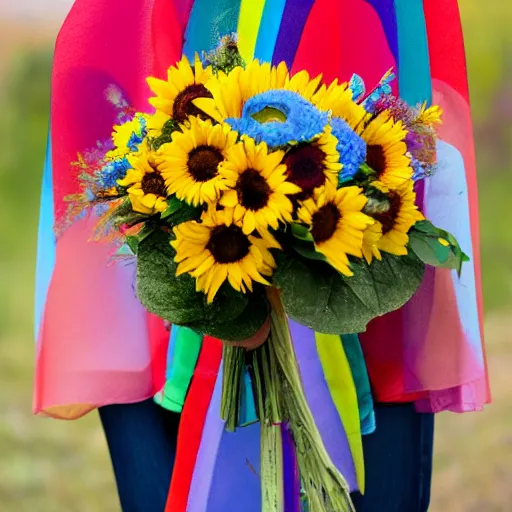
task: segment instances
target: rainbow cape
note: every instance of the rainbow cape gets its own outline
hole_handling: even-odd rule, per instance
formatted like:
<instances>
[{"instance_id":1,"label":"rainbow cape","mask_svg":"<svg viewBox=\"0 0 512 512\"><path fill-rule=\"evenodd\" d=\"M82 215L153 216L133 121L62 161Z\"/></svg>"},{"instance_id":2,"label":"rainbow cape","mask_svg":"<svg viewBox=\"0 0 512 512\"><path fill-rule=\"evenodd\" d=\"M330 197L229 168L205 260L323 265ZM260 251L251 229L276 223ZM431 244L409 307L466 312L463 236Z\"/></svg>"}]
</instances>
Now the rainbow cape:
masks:
<instances>
[{"instance_id":1,"label":"rainbow cape","mask_svg":"<svg viewBox=\"0 0 512 512\"><path fill-rule=\"evenodd\" d=\"M483 341L476 175L463 42L457 0L187 0L76 0L56 43L52 90L51 123L42 192L37 269L36 312L37 361L34 400L34 412L59 418L73 419L105 404L138 402L153 396L164 406L182 412L176 464L167 507L174 512L214 512L222 510L260 511L259 468L259 426L251 425L227 434L220 418L221 342L172 328L170 336L161 321L145 312L134 294L134 265L109 263L113 250L107 243L89 242L94 219L83 217L56 239L53 228L66 214L65 197L78 192L77 171L71 166L79 153L108 138L117 113L105 93L114 84L132 108L149 112L146 76L165 77L167 68L181 58L213 49L221 36L237 32L242 57L278 63L284 60L294 72L305 68L312 76L322 72L326 80L348 80L356 72L368 85L375 84L392 67L398 76L396 93L411 104L434 102L444 108L444 123L440 130L439 171L423 183L418 200L431 222L454 234L472 261L465 265L461 278L449 270L428 268L422 287L403 309L373 322L359 338L321 335L295 323L290 325L306 394L329 453L353 489L365 490L361 435L373 431L370 383L374 398L381 402L415 401L418 411L469 411L481 409L489 397ZM300 511L296 460L283 431L287 511ZM184 368L176 363L183 342L194 348Z\"/></svg>"}]
</instances>

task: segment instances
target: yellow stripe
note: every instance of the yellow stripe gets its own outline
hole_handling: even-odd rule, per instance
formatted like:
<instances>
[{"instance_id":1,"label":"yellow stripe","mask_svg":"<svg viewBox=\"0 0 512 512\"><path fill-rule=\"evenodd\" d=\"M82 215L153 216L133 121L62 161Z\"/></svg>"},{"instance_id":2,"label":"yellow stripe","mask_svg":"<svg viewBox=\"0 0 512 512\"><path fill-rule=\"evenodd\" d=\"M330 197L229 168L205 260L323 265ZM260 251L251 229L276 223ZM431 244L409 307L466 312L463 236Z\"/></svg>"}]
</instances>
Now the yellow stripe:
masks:
<instances>
[{"instance_id":1,"label":"yellow stripe","mask_svg":"<svg viewBox=\"0 0 512 512\"><path fill-rule=\"evenodd\" d=\"M339 336L315 333L317 349L327 383L334 403L344 427L347 436L355 467L357 480L361 494L365 489L365 472L363 451L357 395L350 367L341 340Z\"/></svg>"},{"instance_id":2,"label":"yellow stripe","mask_svg":"<svg viewBox=\"0 0 512 512\"><path fill-rule=\"evenodd\" d=\"M247 63L248 62L253 59L262 16L265 4L265 0L242 0L240 10L238 25L238 45L241 55Z\"/></svg>"}]
</instances>

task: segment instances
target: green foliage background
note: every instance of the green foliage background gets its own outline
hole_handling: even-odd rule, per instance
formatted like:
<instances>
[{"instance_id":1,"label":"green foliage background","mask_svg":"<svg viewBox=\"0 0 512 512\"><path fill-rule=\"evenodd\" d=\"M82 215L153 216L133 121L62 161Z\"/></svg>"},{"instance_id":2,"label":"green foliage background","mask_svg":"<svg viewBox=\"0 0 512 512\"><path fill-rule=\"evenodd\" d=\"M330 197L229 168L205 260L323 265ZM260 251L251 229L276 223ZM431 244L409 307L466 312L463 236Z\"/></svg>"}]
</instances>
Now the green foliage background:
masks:
<instances>
[{"instance_id":1,"label":"green foliage background","mask_svg":"<svg viewBox=\"0 0 512 512\"><path fill-rule=\"evenodd\" d=\"M51 49L49 44L38 49L10 54L6 65L0 68L0 374L0 511L119 511L105 444L95 412L73 424L31 417L30 411L34 349L32 311L38 205L47 134ZM512 184L512 4L508 0L460 0L465 30L476 137L481 209L481 241L489 364L492 372L495 403L483 414L460 416L443 414L438 419L432 511L507 511L512 509L512 446L509 433L512 426L512 388L510 379L512 311L512 238L510 200Z\"/></svg>"}]
</instances>

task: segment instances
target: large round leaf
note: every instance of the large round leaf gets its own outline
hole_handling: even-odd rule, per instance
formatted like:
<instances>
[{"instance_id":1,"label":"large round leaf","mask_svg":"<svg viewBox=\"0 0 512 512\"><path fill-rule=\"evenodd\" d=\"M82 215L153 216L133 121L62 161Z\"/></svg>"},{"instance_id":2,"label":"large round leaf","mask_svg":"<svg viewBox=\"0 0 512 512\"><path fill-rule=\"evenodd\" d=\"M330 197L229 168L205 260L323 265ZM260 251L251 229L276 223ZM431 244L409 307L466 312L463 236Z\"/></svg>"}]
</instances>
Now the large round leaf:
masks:
<instances>
[{"instance_id":1,"label":"large round leaf","mask_svg":"<svg viewBox=\"0 0 512 512\"><path fill-rule=\"evenodd\" d=\"M205 320L188 324L189 327L203 334L211 336L225 341L234 342L247 340L256 334L263 325L267 319L269 314L269 307L263 287L258 286L253 293L247 295L248 303L241 313L233 320L225 321L219 316L213 316L209 315Z\"/></svg>"},{"instance_id":2,"label":"large round leaf","mask_svg":"<svg viewBox=\"0 0 512 512\"><path fill-rule=\"evenodd\" d=\"M424 272L424 264L414 255L398 257L383 253L383 261L374 261L370 266L361 260L352 262L353 277L344 277L326 263L285 255L281 257L273 280L275 285L281 289L281 296L288 315L295 320L321 333L344 334L364 332L368 323L373 319L397 309L404 305L413 295L421 283Z\"/></svg>"}]
</instances>

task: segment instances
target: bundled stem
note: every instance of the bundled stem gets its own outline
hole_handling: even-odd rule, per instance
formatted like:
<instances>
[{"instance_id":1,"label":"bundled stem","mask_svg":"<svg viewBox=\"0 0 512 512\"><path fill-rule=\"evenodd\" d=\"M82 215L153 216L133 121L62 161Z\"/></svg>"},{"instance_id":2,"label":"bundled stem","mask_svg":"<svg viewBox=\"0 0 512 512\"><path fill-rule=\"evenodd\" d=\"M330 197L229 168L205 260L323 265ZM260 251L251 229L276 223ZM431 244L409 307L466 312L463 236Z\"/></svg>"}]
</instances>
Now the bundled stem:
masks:
<instances>
[{"instance_id":1,"label":"bundled stem","mask_svg":"<svg viewBox=\"0 0 512 512\"><path fill-rule=\"evenodd\" d=\"M293 438L304 492L309 512L354 512L347 483L328 455L304 394L285 311L277 289L271 287L268 291L268 298L271 305L271 328L269 341L248 354L245 349L228 345L224 346L224 365L222 415L228 430L235 430L239 423L243 373L247 364L252 379L257 411L261 424L261 479L263 512L284 512L283 465L281 422L286 422Z\"/></svg>"},{"instance_id":2,"label":"bundled stem","mask_svg":"<svg viewBox=\"0 0 512 512\"><path fill-rule=\"evenodd\" d=\"M281 408L279 398L279 387L278 370L276 366L276 360L272 356L271 350L268 342L252 352L250 356L250 369L257 402L257 409L258 417L263 425L273 425L281 422Z\"/></svg>"},{"instance_id":3,"label":"bundled stem","mask_svg":"<svg viewBox=\"0 0 512 512\"><path fill-rule=\"evenodd\" d=\"M353 512L354 509L350 498L348 484L331 460L326 450L305 397L300 378L285 312L278 291L274 288L269 288L268 295L271 306L271 338L268 344L271 360L274 359L277 372L273 374L273 379L278 381L280 403L283 409L283 419L287 420L295 442L298 464L310 512Z\"/></svg>"}]
</instances>

